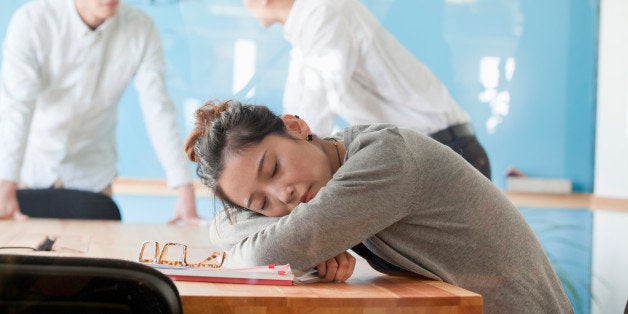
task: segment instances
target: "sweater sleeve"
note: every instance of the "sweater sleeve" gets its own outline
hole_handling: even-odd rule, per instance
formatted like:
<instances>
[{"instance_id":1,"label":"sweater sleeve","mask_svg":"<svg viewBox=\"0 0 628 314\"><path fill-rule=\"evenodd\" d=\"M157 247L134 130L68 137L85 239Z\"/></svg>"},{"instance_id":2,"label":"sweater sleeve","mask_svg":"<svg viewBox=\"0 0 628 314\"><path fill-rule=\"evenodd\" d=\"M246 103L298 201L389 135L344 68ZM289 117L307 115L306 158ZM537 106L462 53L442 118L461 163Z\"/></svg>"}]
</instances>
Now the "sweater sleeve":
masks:
<instances>
[{"instance_id":1,"label":"sweater sleeve","mask_svg":"<svg viewBox=\"0 0 628 314\"><path fill-rule=\"evenodd\" d=\"M280 219L280 217L267 217L252 211L243 211L236 214L230 220L226 215L223 209L214 216L210 226L209 237L212 247L223 250L227 250L243 239L261 230Z\"/></svg>"},{"instance_id":2,"label":"sweater sleeve","mask_svg":"<svg viewBox=\"0 0 628 314\"><path fill-rule=\"evenodd\" d=\"M230 257L226 262L228 267L242 267L275 263L280 264L289 263L296 272L305 271L326 260L352 247L398 221L408 215L408 206L392 206L408 201L407 185L416 185L415 171L402 137L396 128L387 128L359 134L347 149L348 158L329 183L308 203L299 205L288 215L237 243L228 253Z\"/></svg>"}]
</instances>

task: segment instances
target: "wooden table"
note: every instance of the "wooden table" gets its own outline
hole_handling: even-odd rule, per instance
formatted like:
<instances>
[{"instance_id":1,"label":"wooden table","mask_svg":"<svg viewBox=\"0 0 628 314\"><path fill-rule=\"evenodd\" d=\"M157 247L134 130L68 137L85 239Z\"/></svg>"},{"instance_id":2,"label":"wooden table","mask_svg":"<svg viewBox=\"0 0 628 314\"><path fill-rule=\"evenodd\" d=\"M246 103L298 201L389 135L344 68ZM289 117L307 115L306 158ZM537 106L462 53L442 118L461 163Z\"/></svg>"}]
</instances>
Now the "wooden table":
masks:
<instances>
[{"instance_id":1,"label":"wooden table","mask_svg":"<svg viewBox=\"0 0 628 314\"><path fill-rule=\"evenodd\" d=\"M364 260L358 259L355 274L345 283L315 283L293 286L277 286L184 282L175 282L181 296L185 313L377 313L482 313L482 300L480 295L446 283L385 275L372 270ZM0 250L0 253L49 254L69 256L102 257L136 260L140 244L146 240L155 240L162 243L169 242L185 243L192 247L208 247L208 228L187 226L128 224L106 221L65 220L49 219L32 219L23 222L0 220L0 246L23 235L43 234L81 238L89 240L87 253L69 252L35 252L24 250Z\"/></svg>"}]
</instances>

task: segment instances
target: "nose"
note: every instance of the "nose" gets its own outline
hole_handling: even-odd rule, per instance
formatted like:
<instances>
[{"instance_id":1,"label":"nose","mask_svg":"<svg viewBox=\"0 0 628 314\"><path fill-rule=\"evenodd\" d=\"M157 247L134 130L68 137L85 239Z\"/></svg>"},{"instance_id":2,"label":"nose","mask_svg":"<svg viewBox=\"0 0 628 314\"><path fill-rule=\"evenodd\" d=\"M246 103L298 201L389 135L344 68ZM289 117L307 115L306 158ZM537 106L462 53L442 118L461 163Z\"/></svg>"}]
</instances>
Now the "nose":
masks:
<instances>
[{"instance_id":1,"label":"nose","mask_svg":"<svg viewBox=\"0 0 628 314\"><path fill-rule=\"evenodd\" d=\"M295 194L296 190L295 190L294 186L290 185L282 184L279 183L274 186L273 191L277 198L282 202L286 204L291 204L295 202L297 197Z\"/></svg>"}]
</instances>

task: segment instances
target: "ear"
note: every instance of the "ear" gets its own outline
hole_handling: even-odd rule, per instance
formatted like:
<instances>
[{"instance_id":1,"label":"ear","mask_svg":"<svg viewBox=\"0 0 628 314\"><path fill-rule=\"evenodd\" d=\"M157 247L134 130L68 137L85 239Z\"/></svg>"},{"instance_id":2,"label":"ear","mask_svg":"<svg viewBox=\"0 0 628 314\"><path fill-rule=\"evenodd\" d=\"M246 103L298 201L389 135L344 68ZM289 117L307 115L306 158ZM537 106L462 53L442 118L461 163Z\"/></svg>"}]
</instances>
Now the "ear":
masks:
<instances>
[{"instance_id":1,"label":"ear","mask_svg":"<svg viewBox=\"0 0 628 314\"><path fill-rule=\"evenodd\" d=\"M286 126L289 134L297 138L302 139L306 139L307 135L311 134L311 130L307 124L304 120L296 117L296 116L289 114L285 114L280 117Z\"/></svg>"}]
</instances>

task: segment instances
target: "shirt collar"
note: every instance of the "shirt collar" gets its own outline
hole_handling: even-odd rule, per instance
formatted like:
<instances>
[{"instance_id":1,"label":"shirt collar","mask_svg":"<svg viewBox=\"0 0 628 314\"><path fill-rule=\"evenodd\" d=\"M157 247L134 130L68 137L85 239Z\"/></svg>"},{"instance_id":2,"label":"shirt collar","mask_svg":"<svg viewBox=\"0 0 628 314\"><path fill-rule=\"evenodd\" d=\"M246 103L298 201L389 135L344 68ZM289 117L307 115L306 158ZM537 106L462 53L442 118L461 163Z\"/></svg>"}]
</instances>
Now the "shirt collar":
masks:
<instances>
[{"instance_id":1,"label":"shirt collar","mask_svg":"<svg viewBox=\"0 0 628 314\"><path fill-rule=\"evenodd\" d=\"M100 33L110 27L114 22L117 18L118 12L113 16L109 18L104 22L97 28L93 30L83 21L78 12L76 8L74 0L67 0L66 3L68 6L68 10L70 13L70 18L72 26L77 37L82 38Z\"/></svg>"}]
</instances>

